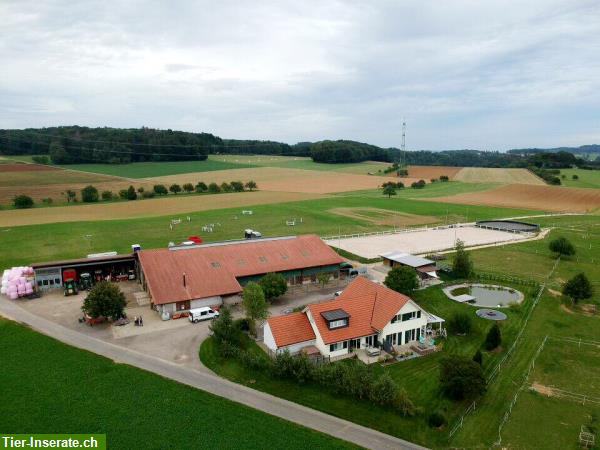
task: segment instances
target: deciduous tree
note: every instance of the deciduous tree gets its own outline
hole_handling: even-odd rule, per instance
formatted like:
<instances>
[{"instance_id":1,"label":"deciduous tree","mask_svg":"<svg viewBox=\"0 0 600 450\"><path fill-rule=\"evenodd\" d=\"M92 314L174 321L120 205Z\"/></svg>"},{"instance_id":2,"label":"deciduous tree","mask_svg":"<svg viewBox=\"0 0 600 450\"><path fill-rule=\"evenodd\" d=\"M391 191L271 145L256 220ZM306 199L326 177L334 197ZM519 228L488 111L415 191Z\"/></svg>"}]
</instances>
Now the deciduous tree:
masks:
<instances>
[{"instance_id":1,"label":"deciduous tree","mask_svg":"<svg viewBox=\"0 0 600 450\"><path fill-rule=\"evenodd\" d=\"M416 272L412 267L406 266L396 266L389 271L385 279L384 284L389 288L395 291L409 296L418 286L418 281Z\"/></svg>"}]
</instances>

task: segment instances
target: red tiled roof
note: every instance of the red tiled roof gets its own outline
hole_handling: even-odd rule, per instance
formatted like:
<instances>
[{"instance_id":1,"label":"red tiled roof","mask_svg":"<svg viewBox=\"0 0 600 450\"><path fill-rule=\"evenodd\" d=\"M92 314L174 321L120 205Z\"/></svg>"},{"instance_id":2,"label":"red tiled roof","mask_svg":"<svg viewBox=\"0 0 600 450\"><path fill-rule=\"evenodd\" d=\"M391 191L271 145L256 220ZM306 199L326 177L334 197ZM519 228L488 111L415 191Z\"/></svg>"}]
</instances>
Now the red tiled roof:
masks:
<instances>
[{"instance_id":1,"label":"red tiled roof","mask_svg":"<svg viewBox=\"0 0 600 450\"><path fill-rule=\"evenodd\" d=\"M315 335L306 315L301 312L288 315L272 317L267 320L268 323L278 348L296 343L308 341L315 339Z\"/></svg>"},{"instance_id":2,"label":"red tiled roof","mask_svg":"<svg viewBox=\"0 0 600 450\"><path fill-rule=\"evenodd\" d=\"M381 330L402 307L411 299L382 285L374 283L363 277L357 277L343 292L337 299L323 303L308 305L309 309L325 345L345 340L371 335ZM320 314L329 310L342 309L350 315L349 326L332 330L328 328L327 323Z\"/></svg>"},{"instance_id":3,"label":"red tiled roof","mask_svg":"<svg viewBox=\"0 0 600 450\"><path fill-rule=\"evenodd\" d=\"M339 264L345 261L316 235L304 235L290 238L272 239L226 243L219 245L210 245L178 250L160 249L139 251L139 258L154 304L160 304L223 295L239 293L242 289L236 278L282 271L298 270L307 268ZM186 273L186 287L183 286L183 273Z\"/></svg>"}]
</instances>

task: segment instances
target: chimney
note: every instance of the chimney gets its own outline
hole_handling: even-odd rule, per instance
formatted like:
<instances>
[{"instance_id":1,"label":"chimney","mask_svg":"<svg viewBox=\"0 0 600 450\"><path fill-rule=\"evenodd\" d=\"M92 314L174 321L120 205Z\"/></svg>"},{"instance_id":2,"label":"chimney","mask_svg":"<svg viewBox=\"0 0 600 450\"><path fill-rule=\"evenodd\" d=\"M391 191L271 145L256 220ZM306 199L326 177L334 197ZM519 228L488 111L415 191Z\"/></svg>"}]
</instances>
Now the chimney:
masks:
<instances>
[{"instance_id":1,"label":"chimney","mask_svg":"<svg viewBox=\"0 0 600 450\"><path fill-rule=\"evenodd\" d=\"M186 274L187 273L183 272L183 286L186 287Z\"/></svg>"}]
</instances>

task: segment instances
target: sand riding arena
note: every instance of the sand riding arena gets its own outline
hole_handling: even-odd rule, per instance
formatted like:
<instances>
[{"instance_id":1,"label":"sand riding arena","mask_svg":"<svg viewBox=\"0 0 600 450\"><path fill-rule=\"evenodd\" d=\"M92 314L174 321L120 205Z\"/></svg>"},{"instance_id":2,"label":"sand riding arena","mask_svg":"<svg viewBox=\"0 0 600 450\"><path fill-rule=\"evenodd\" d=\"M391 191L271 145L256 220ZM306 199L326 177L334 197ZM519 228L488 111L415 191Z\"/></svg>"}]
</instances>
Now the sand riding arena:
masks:
<instances>
[{"instance_id":1,"label":"sand riding arena","mask_svg":"<svg viewBox=\"0 0 600 450\"><path fill-rule=\"evenodd\" d=\"M397 251L415 254L425 254L435 252L440 252L453 249L457 239L462 240L467 247L515 242L536 236L532 233L523 233L502 231L482 228L478 227L473 224L463 224L456 226L443 226L439 227L411 229L399 231L389 231L372 233L336 236L324 238L328 245L342 249L365 258L375 258L384 253L392 251Z\"/></svg>"}]
</instances>

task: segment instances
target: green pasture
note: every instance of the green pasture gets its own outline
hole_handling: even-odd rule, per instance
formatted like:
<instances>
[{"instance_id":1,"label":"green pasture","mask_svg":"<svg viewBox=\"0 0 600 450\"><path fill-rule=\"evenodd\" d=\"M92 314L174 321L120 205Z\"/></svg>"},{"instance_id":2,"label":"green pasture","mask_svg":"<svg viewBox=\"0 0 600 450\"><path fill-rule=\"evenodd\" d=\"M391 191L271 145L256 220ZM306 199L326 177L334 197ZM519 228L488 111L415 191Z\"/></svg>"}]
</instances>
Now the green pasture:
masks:
<instances>
[{"instance_id":1,"label":"green pasture","mask_svg":"<svg viewBox=\"0 0 600 450\"><path fill-rule=\"evenodd\" d=\"M118 364L108 359L68 346L13 322L0 319L0 377L2 381L2 401L0 407L2 433L106 433L109 449L131 449L143 447L153 449L180 448L238 448L243 440L244 448L260 449L269 448L355 448L349 444L247 407L124 364Z\"/></svg>"},{"instance_id":2,"label":"green pasture","mask_svg":"<svg viewBox=\"0 0 600 450\"><path fill-rule=\"evenodd\" d=\"M570 187L593 188L600 188L600 170L567 169L560 169L560 176L562 185ZM572 175L577 175L579 179L574 180ZM562 175L566 175L563 180Z\"/></svg>"},{"instance_id":3,"label":"green pasture","mask_svg":"<svg viewBox=\"0 0 600 450\"><path fill-rule=\"evenodd\" d=\"M549 339L535 362L535 366L528 379L528 384L537 383L547 387L560 389L593 397L597 400L584 402L573 398L558 397L552 394L548 396L529 389L522 391L502 433L502 444L511 448L548 448L579 449L579 433L582 425L593 429L597 437L600 430L600 378L600 352L597 346L565 342Z\"/></svg>"},{"instance_id":4,"label":"green pasture","mask_svg":"<svg viewBox=\"0 0 600 450\"><path fill-rule=\"evenodd\" d=\"M468 213L469 219L488 219L525 214L529 211L487 207L467 207L462 205L440 204L432 202L421 202L400 197L390 199L382 197L366 198L359 196L335 196L314 200L186 213L169 216L122 220L62 223L0 228L0 267L5 267L66 258L78 258L90 253L109 251L129 252L132 244L140 244L144 248L166 247L170 241L179 242L186 240L191 235L199 235L207 241L243 238L243 229L250 228L258 230L265 236L276 236L314 233L321 236L389 229L391 226L376 226L369 222L333 214L328 210L339 207L372 207L413 214L438 217L440 223L464 221ZM183 218L182 224L169 229L170 219ZM202 226L214 223L213 233L202 233ZM254 215L242 215L242 209L253 209ZM286 221L296 218L297 226L287 226ZM192 218L188 223L186 216ZM154 200L137 200L149 202Z\"/></svg>"}]
</instances>

